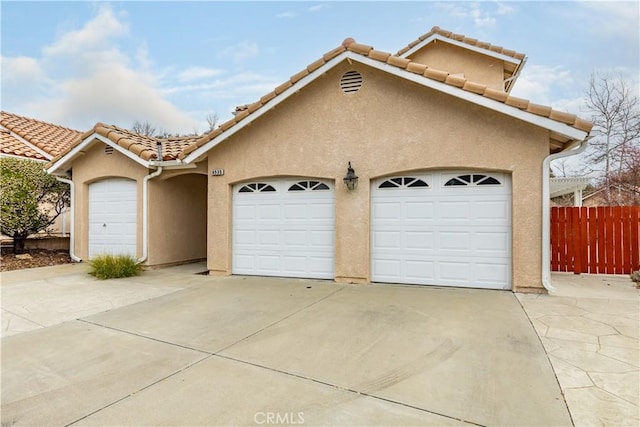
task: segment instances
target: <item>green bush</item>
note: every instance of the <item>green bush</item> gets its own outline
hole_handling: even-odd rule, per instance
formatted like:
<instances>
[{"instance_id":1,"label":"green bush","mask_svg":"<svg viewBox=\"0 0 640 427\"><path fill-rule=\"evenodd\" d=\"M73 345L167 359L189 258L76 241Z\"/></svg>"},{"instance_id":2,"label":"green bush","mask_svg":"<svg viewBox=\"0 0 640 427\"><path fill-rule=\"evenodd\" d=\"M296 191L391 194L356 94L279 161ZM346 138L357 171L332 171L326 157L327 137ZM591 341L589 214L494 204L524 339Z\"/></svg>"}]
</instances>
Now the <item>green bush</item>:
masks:
<instances>
[{"instance_id":1,"label":"green bush","mask_svg":"<svg viewBox=\"0 0 640 427\"><path fill-rule=\"evenodd\" d=\"M140 275L142 269L141 265L137 264L136 259L128 255L108 255L100 255L89 261L92 270L88 273L100 279L107 279L129 277Z\"/></svg>"}]
</instances>

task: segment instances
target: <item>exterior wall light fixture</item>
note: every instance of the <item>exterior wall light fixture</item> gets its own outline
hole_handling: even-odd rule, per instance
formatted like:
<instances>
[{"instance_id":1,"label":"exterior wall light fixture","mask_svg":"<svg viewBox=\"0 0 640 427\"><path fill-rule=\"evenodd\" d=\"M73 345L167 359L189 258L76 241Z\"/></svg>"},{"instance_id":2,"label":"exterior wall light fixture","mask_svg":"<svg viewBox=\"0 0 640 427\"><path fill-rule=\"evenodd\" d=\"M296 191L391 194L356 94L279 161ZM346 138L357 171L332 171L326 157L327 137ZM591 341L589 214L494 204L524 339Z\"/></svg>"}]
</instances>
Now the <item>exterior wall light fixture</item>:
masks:
<instances>
[{"instance_id":1,"label":"exterior wall light fixture","mask_svg":"<svg viewBox=\"0 0 640 427\"><path fill-rule=\"evenodd\" d=\"M348 164L347 173L345 177L344 176L343 181L345 185L348 190L353 190L357 188L358 184L358 177L355 173L354 169L352 167L350 161Z\"/></svg>"}]
</instances>

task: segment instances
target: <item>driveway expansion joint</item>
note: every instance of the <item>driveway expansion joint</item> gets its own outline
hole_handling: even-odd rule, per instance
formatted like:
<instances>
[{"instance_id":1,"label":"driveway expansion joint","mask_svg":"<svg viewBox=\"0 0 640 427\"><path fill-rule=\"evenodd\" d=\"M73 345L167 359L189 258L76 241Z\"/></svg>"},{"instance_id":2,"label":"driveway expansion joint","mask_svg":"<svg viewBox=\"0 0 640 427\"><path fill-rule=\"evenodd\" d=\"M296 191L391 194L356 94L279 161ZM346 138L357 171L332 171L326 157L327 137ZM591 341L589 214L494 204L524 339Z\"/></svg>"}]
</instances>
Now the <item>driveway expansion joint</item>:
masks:
<instances>
[{"instance_id":1,"label":"driveway expansion joint","mask_svg":"<svg viewBox=\"0 0 640 427\"><path fill-rule=\"evenodd\" d=\"M275 321L252 333L240 339L235 342L224 347L216 351L214 354L217 354L226 350L274 326L305 310L321 302L342 291L343 291L344 287L341 287L335 291L322 297L317 300L302 307Z\"/></svg>"},{"instance_id":2,"label":"driveway expansion joint","mask_svg":"<svg viewBox=\"0 0 640 427\"><path fill-rule=\"evenodd\" d=\"M65 425L65 427L69 427L97 413L121 402L147 389L189 369L195 365L200 363L212 357L212 355L210 354L177 370L157 380L152 382L141 388L109 403L100 408L89 413Z\"/></svg>"},{"instance_id":3,"label":"driveway expansion joint","mask_svg":"<svg viewBox=\"0 0 640 427\"><path fill-rule=\"evenodd\" d=\"M365 392L354 389L354 388L342 386L314 378L285 371L259 364L216 353L214 356L227 360L282 374L303 380L323 385L340 391L371 398L400 406L439 416L471 425L483 427L487 427L483 424L479 424L475 422L423 408Z\"/></svg>"},{"instance_id":4,"label":"driveway expansion joint","mask_svg":"<svg viewBox=\"0 0 640 427\"><path fill-rule=\"evenodd\" d=\"M98 323L84 319L77 319L78 321L96 326L115 331L150 340L161 343L194 351L205 354L211 356L216 353L208 351L187 346L180 344L170 342L156 338L141 334L117 328Z\"/></svg>"}]
</instances>

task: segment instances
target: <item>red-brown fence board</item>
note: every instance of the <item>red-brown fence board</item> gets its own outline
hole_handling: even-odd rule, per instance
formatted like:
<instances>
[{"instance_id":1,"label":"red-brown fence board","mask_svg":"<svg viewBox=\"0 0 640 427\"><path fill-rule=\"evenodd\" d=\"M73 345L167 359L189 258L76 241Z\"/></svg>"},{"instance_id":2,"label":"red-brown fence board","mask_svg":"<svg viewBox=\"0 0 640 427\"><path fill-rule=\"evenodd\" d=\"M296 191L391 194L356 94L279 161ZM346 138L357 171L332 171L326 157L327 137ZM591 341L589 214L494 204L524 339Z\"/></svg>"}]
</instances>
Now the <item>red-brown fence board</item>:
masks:
<instances>
[{"instance_id":1,"label":"red-brown fence board","mask_svg":"<svg viewBox=\"0 0 640 427\"><path fill-rule=\"evenodd\" d=\"M632 240L631 249L631 270L634 271L640 270L640 245L634 243L640 241L640 232L639 228L633 225L640 223L640 207L635 207L631 209L631 242Z\"/></svg>"},{"instance_id":2,"label":"red-brown fence board","mask_svg":"<svg viewBox=\"0 0 640 427\"><path fill-rule=\"evenodd\" d=\"M607 263L606 254L606 235L605 230L606 230L604 218L606 214L606 207L597 207L596 214L596 218L601 218L597 223L597 233L598 237L597 250L597 255L598 260L595 272L596 273L599 271L605 271Z\"/></svg>"},{"instance_id":3,"label":"red-brown fence board","mask_svg":"<svg viewBox=\"0 0 640 427\"><path fill-rule=\"evenodd\" d=\"M551 271L572 271L576 273L627 274L640 269L640 206L624 207L618 207L589 208L581 207L554 207L551 211L551 222L550 226L551 234Z\"/></svg>"},{"instance_id":4,"label":"red-brown fence board","mask_svg":"<svg viewBox=\"0 0 640 427\"><path fill-rule=\"evenodd\" d=\"M588 226L588 212L586 207L582 207L580 211L580 246L579 244L581 263L580 262L581 267L580 272L583 273L588 273L589 269L588 261L589 259L589 249Z\"/></svg>"},{"instance_id":5,"label":"red-brown fence board","mask_svg":"<svg viewBox=\"0 0 640 427\"><path fill-rule=\"evenodd\" d=\"M589 254L588 271L590 273L596 273L598 266L598 260L597 256L598 244L597 246L598 241L597 236L598 230L597 226L596 215L591 215L588 219L589 240L588 249Z\"/></svg>"}]
</instances>

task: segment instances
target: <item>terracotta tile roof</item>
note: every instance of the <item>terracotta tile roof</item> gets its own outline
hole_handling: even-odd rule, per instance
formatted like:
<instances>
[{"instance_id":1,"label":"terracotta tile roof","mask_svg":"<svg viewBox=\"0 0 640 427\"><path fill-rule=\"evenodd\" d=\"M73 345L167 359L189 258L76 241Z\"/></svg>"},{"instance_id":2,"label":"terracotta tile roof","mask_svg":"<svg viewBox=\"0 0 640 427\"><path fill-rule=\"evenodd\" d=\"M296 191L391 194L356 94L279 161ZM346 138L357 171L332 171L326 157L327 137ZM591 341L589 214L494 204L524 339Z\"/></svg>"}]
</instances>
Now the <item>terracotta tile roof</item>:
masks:
<instances>
[{"instance_id":1,"label":"terracotta tile roof","mask_svg":"<svg viewBox=\"0 0 640 427\"><path fill-rule=\"evenodd\" d=\"M80 135L76 141L63 152L54 157L46 166L47 169L90 136L96 134L108 139L119 146L131 152L145 161L156 160L156 146L158 142L162 143L163 151L163 160L165 161L177 159L179 153L184 149L197 141L201 137L181 137L159 138L141 135L126 129L118 127L114 125L108 125L101 123L97 123L92 129Z\"/></svg>"},{"instance_id":2,"label":"terracotta tile roof","mask_svg":"<svg viewBox=\"0 0 640 427\"><path fill-rule=\"evenodd\" d=\"M5 155L19 157L36 160L47 160L44 156L17 138L8 130L0 128L0 155Z\"/></svg>"},{"instance_id":3,"label":"terracotta tile roof","mask_svg":"<svg viewBox=\"0 0 640 427\"><path fill-rule=\"evenodd\" d=\"M2 111L0 114L0 124L6 129L38 148L47 153L52 157L62 152L78 139L81 134L81 132L72 129L37 120Z\"/></svg>"},{"instance_id":4,"label":"terracotta tile roof","mask_svg":"<svg viewBox=\"0 0 640 427\"><path fill-rule=\"evenodd\" d=\"M408 51L425 40L436 34L444 37L476 47L486 49L490 51L512 57L516 59L521 60L525 58L525 54L508 49L472 38L459 34L444 30L436 26L434 26L431 30L406 46L397 52L396 56L401 56Z\"/></svg>"},{"instance_id":5,"label":"terracotta tile roof","mask_svg":"<svg viewBox=\"0 0 640 427\"><path fill-rule=\"evenodd\" d=\"M585 132L589 132L593 126L591 122L578 118L576 115L556 110L551 107L533 103L525 99L514 97L503 91L492 89L483 84L473 82L445 71L432 68L389 53L376 50L373 47L357 43L351 38L346 38L342 45L326 53L319 59L315 61L254 103L239 107L233 118L223 123L219 127L203 136L187 147L178 155L178 159L183 159L188 155L238 124L257 111L265 107L280 94L303 78L341 54L348 51L379 62L420 75L426 78L440 82L497 102L505 104L532 114L548 118L554 121L560 122ZM554 148L561 147L561 143Z\"/></svg>"}]
</instances>

